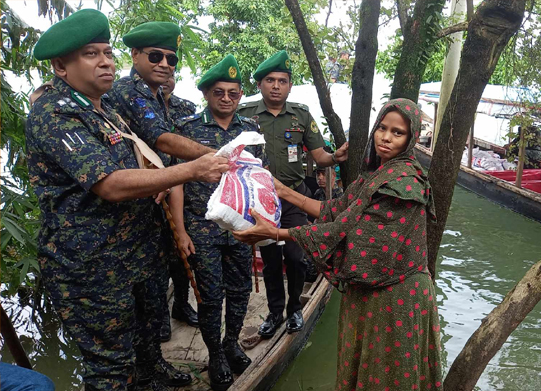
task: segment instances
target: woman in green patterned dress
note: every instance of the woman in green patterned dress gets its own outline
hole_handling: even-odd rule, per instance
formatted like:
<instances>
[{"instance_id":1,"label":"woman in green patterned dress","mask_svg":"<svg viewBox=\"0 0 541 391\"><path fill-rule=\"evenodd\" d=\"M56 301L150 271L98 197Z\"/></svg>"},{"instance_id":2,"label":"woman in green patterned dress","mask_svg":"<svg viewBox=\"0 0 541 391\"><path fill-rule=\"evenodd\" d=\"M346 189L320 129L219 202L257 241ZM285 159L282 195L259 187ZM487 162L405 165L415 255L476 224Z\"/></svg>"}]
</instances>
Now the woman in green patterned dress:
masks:
<instances>
[{"instance_id":1,"label":"woman in green patterned dress","mask_svg":"<svg viewBox=\"0 0 541 391\"><path fill-rule=\"evenodd\" d=\"M316 224L288 229L276 229L253 212L258 224L249 230L233 233L237 239L250 243L269 238L297 241L317 267L332 284L343 293L340 309L336 390L397 390L442 390L439 324L434 287L427 269L427 246L426 239L427 219L435 220L435 211L430 186L426 175L413 154L413 149L420 132L421 112L415 103L406 99L390 100L381 110L366 147L360 175L347 189L341 198L324 202L308 199L276 181L278 195L318 218Z\"/></svg>"}]
</instances>

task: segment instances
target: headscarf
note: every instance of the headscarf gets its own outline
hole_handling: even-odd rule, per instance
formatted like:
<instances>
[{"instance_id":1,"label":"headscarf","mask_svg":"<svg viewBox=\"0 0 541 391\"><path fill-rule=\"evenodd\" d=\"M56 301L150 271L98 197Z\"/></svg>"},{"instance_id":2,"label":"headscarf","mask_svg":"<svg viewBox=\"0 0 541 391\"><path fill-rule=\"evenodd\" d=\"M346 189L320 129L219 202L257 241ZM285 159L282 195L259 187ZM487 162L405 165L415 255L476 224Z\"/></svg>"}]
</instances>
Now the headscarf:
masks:
<instances>
[{"instance_id":1,"label":"headscarf","mask_svg":"<svg viewBox=\"0 0 541 391\"><path fill-rule=\"evenodd\" d=\"M386 103L380 111L369 138L362 163L360 176L348 188L342 197L323 204L318 224L293 228L288 232L304 249L320 271L335 285L342 283L362 284L372 287L392 285L404 279L407 275L425 270L427 262L426 231L427 212L430 219L435 219L435 209L428 178L414 155L413 150L421 128L421 111L415 103L406 99L395 99ZM382 165L375 148L374 135L384 117L391 111L397 111L410 121L410 140L405 150ZM373 204L373 196L377 194L380 203L389 207L387 212L379 204Z\"/></svg>"}]
</instances>

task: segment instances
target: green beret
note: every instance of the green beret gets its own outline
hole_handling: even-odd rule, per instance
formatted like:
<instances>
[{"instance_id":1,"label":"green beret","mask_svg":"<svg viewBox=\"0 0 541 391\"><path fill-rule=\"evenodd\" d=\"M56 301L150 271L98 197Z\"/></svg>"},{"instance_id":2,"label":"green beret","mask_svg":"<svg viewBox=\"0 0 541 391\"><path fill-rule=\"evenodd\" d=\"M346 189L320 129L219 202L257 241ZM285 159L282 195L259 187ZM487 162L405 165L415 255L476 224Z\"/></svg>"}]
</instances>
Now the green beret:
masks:
<instances>
[{"instance_id":1,"label":"green beret","mask_svg":"<svg viewBox=\"0 0 541 391\"><path fill-rule=\"evenodd\" d=\"M50 27L45 33L43 33L34 48L34 55L37 60L45 60L63 56L76 50L90 43L108 43L110 38L110 33L108 20L106 16L99 11L92 9L84 9L74 13L66 18Z\"/></svg>"},{"instance_id":2,"label":"green beret","mask_svg":"<svg viewBox=\"0 0 541 391\"><path fill-rule=\"evenodd\" d=\"M181 41L180 28L177 24L170 22L146 22L134 28L127 34L123 38L123 42L130 48L135 48L154 47L175 51L177 51Z\"/></svg>"},{"instance_id":3,"label":"green beret","mask_svg":"<svg viewBox=\"0 0 541 391\"><path fill-rule=\"evenodd\" d=\"M272 72L283 72L291 74L291 61L289 56L285 50L283 50L278 52L260 64L253 75L255 80L259 82L267 75Z\"/></svg>"},{"instance_id":4,"label":"green beret","mask_svg":"<svg viewBox=\"0 0 541 391\"><path fill-rule=\"evenodd\" d=\"M199 82L197 86L198 90L202 90L212 85L217 81L234 82L241 83L241 75L239 67L237 62L234 56L229 53L225 58L215 65L205 73Z\"/></svg>"}]
</instances>

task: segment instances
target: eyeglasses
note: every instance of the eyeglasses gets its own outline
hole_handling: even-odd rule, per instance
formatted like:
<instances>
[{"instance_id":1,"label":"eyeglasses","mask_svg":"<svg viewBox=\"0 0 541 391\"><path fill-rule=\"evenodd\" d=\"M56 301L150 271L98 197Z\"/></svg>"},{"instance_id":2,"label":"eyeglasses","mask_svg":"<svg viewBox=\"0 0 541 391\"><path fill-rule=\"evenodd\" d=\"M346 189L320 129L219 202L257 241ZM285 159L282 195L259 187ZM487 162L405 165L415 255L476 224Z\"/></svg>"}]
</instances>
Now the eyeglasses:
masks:
<instances>
[{"instance_id":1,"label":"eyeglasses","mask_svg":"<svg viewBox=\"0 0 541 391\"><path fill-rule=\"evenodd\" d=\"M165 56L167 60L167 64L172 67L176 66L179 60L179 59L176 55L172 54L164 54L164 53L160 51L156 51L146 52L142 50L141 51L141 52L148 55L148 59L150 63L156 64L161 62Z\"/></svg>"},{"instance_id":2,"label":"eyeglasses","mask_svg":"<svg viewBox=\"0 0 541 391\"><path fill-rule=\"evenodd\" d=\"M240 92L231 91L227 92L223 90L219 89L217 89L212 91L214 97L218 98L222 98L227 94L230 99L232 100L236 100L240 98Z\"/></svg>"}]
</instances>

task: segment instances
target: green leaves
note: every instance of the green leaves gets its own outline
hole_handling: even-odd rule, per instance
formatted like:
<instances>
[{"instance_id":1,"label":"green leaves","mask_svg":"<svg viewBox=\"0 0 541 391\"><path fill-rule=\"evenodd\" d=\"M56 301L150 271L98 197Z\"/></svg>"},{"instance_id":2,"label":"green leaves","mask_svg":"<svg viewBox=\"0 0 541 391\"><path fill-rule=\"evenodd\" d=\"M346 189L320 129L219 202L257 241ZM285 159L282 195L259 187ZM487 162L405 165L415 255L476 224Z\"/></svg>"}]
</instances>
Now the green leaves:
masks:
<instances>
[{"instance_id":1,"label":"green leaves","mask_svg":"<svg viewBox=\"0 0 541 391\"><path fill-rule=\"evenodd\" d=\"M21 284L32 285L33 277L39 275L39 266L36 259L37 253L37 237L40 225L39 216L39 208L34 193L25 194L13 187L13 183L5 178L1 178L3 182L10 185L1 185L2 197L1 238L2 266L3 270L1 282L6 284L10 295L16 292Z\"/></svg>"}]
</instances>

